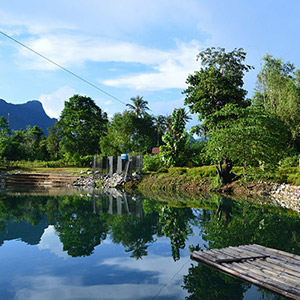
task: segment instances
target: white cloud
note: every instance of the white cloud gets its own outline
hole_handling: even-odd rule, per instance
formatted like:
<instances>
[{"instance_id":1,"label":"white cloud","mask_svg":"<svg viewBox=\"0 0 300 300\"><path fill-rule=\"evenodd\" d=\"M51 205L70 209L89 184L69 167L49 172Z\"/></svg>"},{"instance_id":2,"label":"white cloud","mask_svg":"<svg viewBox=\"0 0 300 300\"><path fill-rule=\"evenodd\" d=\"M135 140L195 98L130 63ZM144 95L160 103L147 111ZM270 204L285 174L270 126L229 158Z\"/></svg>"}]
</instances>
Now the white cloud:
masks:
<instances>
[{"instance_id":1,"label":"white cloud","mask_svg":"<svg viewBox=\"0 0 300 300\"><path fill-rule=\"evenodd\" d=\"M51 225L45 229L40 242L37 247L41 250L49 249L51 253L63 258L66 259L69 257L66 251L63 251L63 246L57 234L53 225Z\"/></svg>"},{"instance_id":2,"label":"white cloud","mask_svg":"<svg viewBox=\"0 0 300 300\"><path fill-rule=\"evenodd\" d=\"M48 58L66 67L76 65L81 65L87 61L94 62L112 62L139 63L152 66L159 72L165 73L173 70L190 68L195 65L195 57L201 45L198 41L192 41L188 43L182 43L178 42L175 49L163 50L145 47L134 43L110 40L97 39L97 37L76 35L43 35L43 36L29 39L24 41L25 44ZM24 48L19 48L19 64L29 69L48 70L58 69L58 67L45 61L41 58Z\"/></svg>"},{"instance_id":3,"label":"white cloud","mask_svg":"<svg viewBox=\"0 0 300 300\"><path fill-rule=\"evenodd\" d=\"M43 104L44 109L47 115L50 117L58 118L60 114L64 107L64 102L68 100L69 98L75 94L75 90L69 86L65 86L52 93L48 94L43 94L39 97L39 101Z\"/></svg>"},{"instance_id":4,"label":"white cloud","mask_svg":"<svg viewBox=\"0 0 300 300\"><path fill-rule=\"evenodd\" d=\"M160 90L170 88L184 88L187 75L195 70L199 65L195 58L200 49L204 46L195 40L187 43L177 42L176 47L172 49L164 50L149 48L133 43L108 40L98 40L92 37L75 36L65 35L47 35L34 39L32 38L24 43L31 48L59 64L65 67L75 66L83 66L85 62L111 62L138 63L152 67L152 72L133 74L106 80L98 80L103 84L115 87L124 87L139 90ZM23 48L19 48L18 64L26 69L45 70L56 70L58 67L52 64ZM130 63L127 68L130 69Z\"/></svg>"},{"instance_id":5,"label":"white cloud","mask_svg":"<svg viewBox=\"0 0 300 300\"><path fill-rule=\"evenodd\" d=\"M174 49L160 53L154 67L154 71L140 74L134 74L125 76L115 79L104 80L100 82L109 86L132 88L138 90L150 90L152 91L173 88L179 88L181 89L186 87L185 81L188 74L193 72L199 65L195 58L201 46L198 42L194 41L185 44L183 43L178 44L176 49Z\"/></svg>"}]
</instances>

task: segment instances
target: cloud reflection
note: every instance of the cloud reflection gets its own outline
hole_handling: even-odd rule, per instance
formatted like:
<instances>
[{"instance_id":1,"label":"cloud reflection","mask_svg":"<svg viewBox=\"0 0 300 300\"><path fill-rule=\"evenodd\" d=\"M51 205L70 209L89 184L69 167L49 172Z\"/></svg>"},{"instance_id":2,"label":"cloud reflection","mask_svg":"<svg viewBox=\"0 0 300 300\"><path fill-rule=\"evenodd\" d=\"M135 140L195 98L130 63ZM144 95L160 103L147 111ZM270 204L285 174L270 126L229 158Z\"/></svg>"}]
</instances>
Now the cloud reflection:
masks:
<instances>
[{"instance_id":1,"label":"cloud reflection","mask_svg":"<svg viewBox=\"0 0 300 300\"><path fill-rule=\"evenodd\" d=\"M38 244L38 248L41 250L49 249L51 253L55 254L56 256L61 257L65 259L69 258L69 257L66 251L63 251L63 246L57 234L53 225L49 225L44 231L43 235L42 235L40 243Z\"/></svg>"}]
</instances>

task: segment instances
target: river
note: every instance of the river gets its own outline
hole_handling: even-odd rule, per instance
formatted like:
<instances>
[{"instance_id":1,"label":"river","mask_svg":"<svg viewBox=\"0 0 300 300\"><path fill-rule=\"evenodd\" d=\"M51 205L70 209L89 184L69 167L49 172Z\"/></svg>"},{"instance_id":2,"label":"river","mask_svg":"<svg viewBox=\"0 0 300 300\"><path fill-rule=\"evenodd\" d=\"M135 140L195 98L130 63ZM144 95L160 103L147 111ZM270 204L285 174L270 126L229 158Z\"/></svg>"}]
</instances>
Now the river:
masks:
<instances>
[{"instance_id":1,"label":"river","mask_svg":"<svg viewBox=\"0 0 300 300\"><path fill-rule=\"evenodd\" d=\"M188 197L177 195L159 195L148 197L117 192L112 194L99 191L82 192L72 191L47 194L47 191L24 193L9 191L0 194L0 299L120 299L238 299L285 299L265 290L223 274L208 267L189 260L190 251L194 249L220 248L255 243L300 255L300 215L290 210L265 205L253 204L242 199L238 201L218 195Z\"/></svg>"}]
</instances>

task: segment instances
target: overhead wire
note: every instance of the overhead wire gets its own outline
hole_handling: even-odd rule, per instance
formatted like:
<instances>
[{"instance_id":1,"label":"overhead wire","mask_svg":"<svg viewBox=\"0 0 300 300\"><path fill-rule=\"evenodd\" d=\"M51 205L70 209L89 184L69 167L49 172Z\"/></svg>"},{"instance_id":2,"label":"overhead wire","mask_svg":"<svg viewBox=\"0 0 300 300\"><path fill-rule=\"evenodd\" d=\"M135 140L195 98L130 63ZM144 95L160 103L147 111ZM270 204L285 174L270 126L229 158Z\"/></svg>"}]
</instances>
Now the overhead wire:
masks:
<instances>
[{"instance_id":1,"label":"overhead wire","mask_svg":"<svg viewBox=\"0 0 300 300\"><path fill-rule=\"evenodd\" d=\"M90 82L82 77L78 75L66 68L61 65L50 59L33 49L16 39L7 34L0 30L0 34L4 35L4 36L18 44L30 51L39 56L45 60L51 63L80 80L91 86L96 89L110 97L119 102L125 105L126 105L126 103L109 93L102 89L96 85Z\"/></svg>"}]
</instances>

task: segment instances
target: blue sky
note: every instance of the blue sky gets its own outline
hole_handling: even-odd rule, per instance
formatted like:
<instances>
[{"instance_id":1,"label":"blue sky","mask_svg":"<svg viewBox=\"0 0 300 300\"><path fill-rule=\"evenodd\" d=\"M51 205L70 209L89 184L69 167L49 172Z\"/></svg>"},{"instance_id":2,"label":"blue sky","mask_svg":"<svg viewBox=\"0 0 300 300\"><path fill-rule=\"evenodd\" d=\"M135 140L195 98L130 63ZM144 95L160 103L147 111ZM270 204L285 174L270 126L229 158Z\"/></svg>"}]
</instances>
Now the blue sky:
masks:
<instances>
[{"instance_id":1,"label":"blue sky","mask_svg":"<svg viewBox=\"0 0 300 300\"><path fill-rule=\"evenodd\" d=\"M200 68L200 62L196 62L196 56L199 51L211 46L224 47L229 51L236 47L243 47L248 54L247 63L255 66L255 70L245 76L245 87L249 92L248 97L252 95L261 58L267 53L293 63L300 69L299 40L300 18L299 19L300 1L296 0L285 1L277 0L212 0L208 1L196 0L112 0L108 1L96 0L54 0L50 1L30 0L1 0L0 13L0 30L10 35L127 103L131 97L138 95L144 96L153 114L171 114L174 107L183 107L185 83L188 74ZM75 93L92 97L100 107L110 115L124 110L125 106L52 65L6 38L0 34L0 97L11 103L24 103L30 100L37 99L41 101L48 115L52 117L59 117L65 101Z\"/></svg>"}]
</instances>

